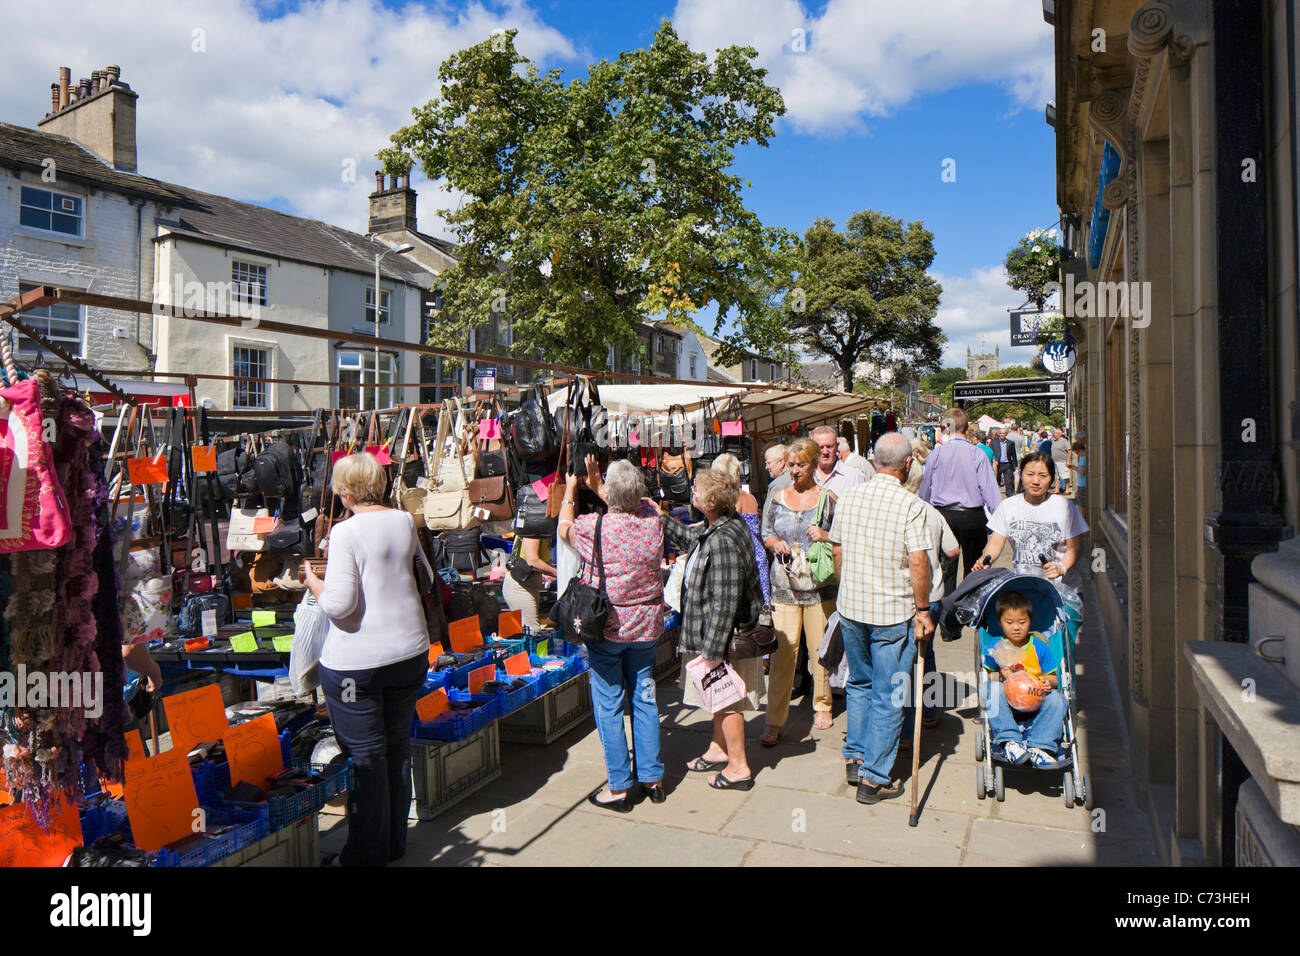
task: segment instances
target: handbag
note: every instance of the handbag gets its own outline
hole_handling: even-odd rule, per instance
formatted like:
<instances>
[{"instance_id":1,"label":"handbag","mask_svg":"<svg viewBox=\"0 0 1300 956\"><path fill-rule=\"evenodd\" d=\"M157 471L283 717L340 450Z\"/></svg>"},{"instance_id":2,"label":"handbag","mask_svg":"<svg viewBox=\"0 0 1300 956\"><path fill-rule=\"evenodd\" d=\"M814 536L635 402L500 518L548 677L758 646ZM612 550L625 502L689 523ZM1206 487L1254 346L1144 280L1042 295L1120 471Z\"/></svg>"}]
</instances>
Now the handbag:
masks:
<instances>
[{"instance_id":1,"label":"handbag","mask_svg":"<svg viewBox=\"0 0 1300 956\"><path fill-rule=\"evenodd\" d=\"M204 611L215 610L218 625L233 623L233 610L230 600L224 593L213 593L189 596L182 602L177 624L177 630L180 635L189 638L202 636L202 615Z\"/></svg>"},{"instance_id":2,"label":"handbag","mask_svg":"<svg viewBox=\"0 0 1300 956\"><path fill-rule=\"evenodd\" d=\"M601 546L601 530L604 515L598 515L594 532L593 559L599 575L598 584L594 587L581 581L583 568L570 581L564 592L551 610L550 615L564 630L566 639L573 643L598 644L604 641L604 632L610 609L610 604L605 589L605 574Z\"/></svg>"},{"instance_id":3,"label":"handbag","mask_svg":"<svg viewBox=\"0 0 1300 956\"><path fill-rule=\"evenodd\" d=\"M314 596L309 590L294 611L294 632L291 645L288 677L292 694L301 696L314 690L319 684L319 662L329 631L329 620Z\"/></svg>"},{"instance_id":4,"label":"handbag","mask_svg":"<svg viewBox=\"0 0 1300 956\"><path fill-rule=\"evenodd\" d=\"M722 453L721 448L720 428L716 404L711 397L703 401L699 433L696 444L696 455L693 463L695 468L702 470L710 469L717 458Z\"/></svg>"},{"instance_id":5,"label":"handbag","mask_svg":"<svg viewBox=\"0 0 1300 956\"><path fill-rule=\"evenodd\" d=\"M467 490L472 506L486 512L489 517L482 520L511 520L514 516L514 503L509 483L505 476L475 478L470 481Z\"/></svg>"},{"instance_id":6,"label":"handbag","mask_svg":"<svg viewBox=\"0 0 1300 956\"><path fill-rule=\"evenodd\" d=\"M547 517L547 501L540 499L531 485L522 485L516 498L516 507L513 531L517 537L544 538L553 538L557 530L557 519Z\"/></svg>"},{"instance_id":7,"label":"handbag","mask_svg":"<svg viewBox=\"0 0 1300 956\"><path fill-rule=\"evenodd\" d=\"M751 624L737 625L729 641L726 659L734 661L760 657L774 653L777 649L777 637L772 621L772 608L768 605L764 604L757 620Z\"/></svg>"},{"instance_id":8,"label":"handbag","mask_svg":"<svg viewBox=\"0 0 1300 956\"><path fill-rule=\"evenodd\" d=\"M785 568L790 588L795 591L812 591L817 589L812 576L812 570L805 553L798 544L794 544L789 555L781 556L782 563Z\"/></svg>"},{"instance_id":9,"label":"handbag","mask_svg":"<svg viewBox=\"0 0 1300 956\"><path fill-rule=\"evenodd\" d=\"M0 482L5 490L0 503L0 553L61 547L72 538L69 506L56 472L51 445L44 440L45 432L38 385L35 379L26 379L0 390L0 418L6 425L0 435Z\"/></svg>"},{"instance_id":10,"label":"handbag","mask_svg":"<svg viewBox=\"0 0 1300 956\"><path fill-rule=\"evenodd\" d=\"M423 426L424 408L409 409L399 457L400 466L394 482L393 498L394 506L410 514L417 530L426 527L423 504L428 490L418 483L429 475L429 464L427 456L427 438ZM415 449L411 448L413 430L415 434Z\"/></svg>"},{"instance_id":11,"label":"handbag","mask_svg":"<svg viewBox=\"0 0 1300 956\"><path fill-rule=\"evenodd\" d=\"M462 530L448 531L443 535L450 566L463 573L474 575L482 564L487 563L481 542L481 529L473 527Z\"/></svg>"},{"instance_id":12,"label":"handbag","mask_svg":"<svg viewBox=\"0 0 1300 956\"><path fill-rule=\"evenodd\" d=\"M261 552L267 548L265 532L254 532L254 524L257 519L265 519L271 516L268 508L240 508L232 506L225 545L227 551L232 553L236 551Z\"/></svg>"},{"instance_id":13,"label":"handbag","mask_svg":"<svg viewBox=\"0 0 1300 956\"><path fill-rule=\"evenodd\" d=\"M752 442L746 432L743 405L739 395L732 395L718 421L719 432L721 437L720 452L735 454L740 463L740 481L744 483L750 481L752 469Z\"/></svg>"},{"instance_id":14,"label":"handbag","mask_svg":"<svg viewBox=\"0 0 1300 956\"><path fill-rule=\"evenodd\" d=\"M835 583L836 577L833 556L833 547L830 541L819 541L811 544L805 553L805 558L811 570L812 581L819 586L829 585ZM825 503L828 499L828 493L823 491L819 497L818 503L811 520L813 526L821 527Z\"/></svg>"},{"instance_id":15,"label":"handbag","mask_svg":"<svg viewBox=\"0 0 1300 956\"><path fill-rule=\"evenodd\" d=\"M686 435L688 424L684 408L680 405L671 405L669 411L667 428L669 448L680 447L680 455L665 451L663 443L663 431L659 432L656 453L658 486L661 500L685 504L690 502L694 470ZM681 414L680 445L673 445L673 417L676 412Z\"/></svg>"},{"instance_id":16,"label":"handbag","mask_svg":"<svg viewBox=\"0 0 1300 956\"><path fill-rule=\"evenodd\" d=\"M514 581L521 586L526 586L529 580L536 571L521 554L523 537L516 535L512 547L511 553L506 565L506 570Z\"/></svg>"},{"instance_id":17,"label":"handbag","mask_svg":"<svg viewBox=\"0 0 1300 956\"><path fill-rule=\"evenodd\" d=\"M476 409L472 426L476 430L472 439L477 451L477 460L475 474L478 479L506 476L509 470L508 449L502 437L501 422L503 415L499 401L494 398L485 418L479 416L480 409Z\"/></svg>"},{"instance_id":18,"label":"handbag","mask_svg":"<svg viewBox=\"0 0 1300 956\"><path fill-rule=\"evenodd\" d=\"M542 463L553 457L559 449L558 435L547 402L545 389L539 384L533 386L531 393L525 393L518 408L505 423L504 433L516 456L522 461L529 463Z\"/></svg>"},{"instance_id":19,"label":"handbag","mask_svg":"<svg viewBox=\"0 0 1300 956\"><path fill-rule=\"evenodd\" d=\"M426 527L433 531L460 530L474 526L480 521L473 513L473 508L468 490L469 483L464 470L464 462L457 447L451 456L434 457L433 472L426 483L426 493L423 499L422 508ZM438 436L435 447L440 451L443 447L450 424L449 413L445 407L439 417Z\"/></svg>"}]
</instances>

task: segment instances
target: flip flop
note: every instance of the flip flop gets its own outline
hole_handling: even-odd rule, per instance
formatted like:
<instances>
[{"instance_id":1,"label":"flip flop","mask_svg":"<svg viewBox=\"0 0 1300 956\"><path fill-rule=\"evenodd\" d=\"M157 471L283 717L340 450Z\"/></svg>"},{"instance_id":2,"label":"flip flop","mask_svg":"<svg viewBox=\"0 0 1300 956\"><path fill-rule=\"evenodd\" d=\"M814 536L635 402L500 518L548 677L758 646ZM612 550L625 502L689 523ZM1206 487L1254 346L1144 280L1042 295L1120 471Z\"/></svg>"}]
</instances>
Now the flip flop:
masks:
<instances>
[{"instance_id":1,"label":"flip flop","mask_svg":"<svg viewBox=\"0 0 1300 956\"><path fill-rule=\"evenodd\" d=\"M701 756L696 758L691 762L687 764L687 771L705 773L717 771L727 766L728 760L718 761L710 761Z\"/></svg>"},{"instance_id":2,"label":"flip flop","mask_svg":"<svg viewBox=\"0 0 1300 956\"><path fill-rule=\"evenodd\" d=\"M832 715L823 711L819 711L815 716L813 725L814 729L822 730L829 729L833 726L833 719Z\"/></svg>"},{"instance_id":3,"label":"flip flop","mask_svg":"<svg viewBox=\"0 0 1300 956\"><path fill-rule=\"evenodd\" d=\"M744 791L752 790L754 782L752 776L737 780L732 780L726 777L723 773L719 772L714 778L709 781L709 785L715 789L736 789Z\"/></svg>"}]
</instances>

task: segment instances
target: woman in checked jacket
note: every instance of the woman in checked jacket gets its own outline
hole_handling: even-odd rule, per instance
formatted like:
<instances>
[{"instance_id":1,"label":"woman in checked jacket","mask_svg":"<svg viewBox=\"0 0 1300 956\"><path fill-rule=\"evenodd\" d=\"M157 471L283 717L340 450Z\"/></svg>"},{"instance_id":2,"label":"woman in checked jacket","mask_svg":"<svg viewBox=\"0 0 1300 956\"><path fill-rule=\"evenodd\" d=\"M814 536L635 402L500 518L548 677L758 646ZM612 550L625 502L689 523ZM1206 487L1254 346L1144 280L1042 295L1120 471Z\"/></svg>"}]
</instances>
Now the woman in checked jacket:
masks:
<instances>
[{"instance_id":1,"label":"woman in checked jacket","mask_svg":"<svg viewBox=\"0 0 1300 956\"><path fill-rule=\"evenodd\" d=\"M758 575L749 528L735 512L740 485L725 472L709 469L696 472L692 503L706 516L706 526L688 527L665 515L663 519L666 538L685 556L679 649L685 661L700 655L713 665L726 659L729 641L738 623L754 623L763 607ZM752 790L753 780L744 747L744 712L758 710L764 679L761 657L730 662L745 685L746 696L713 716L713 740L705 753L688 764L690 771L709 773L708 783L716 789ZM704 705L682 666L683 702L690 707Z\"/></svg>"}]
</instances>

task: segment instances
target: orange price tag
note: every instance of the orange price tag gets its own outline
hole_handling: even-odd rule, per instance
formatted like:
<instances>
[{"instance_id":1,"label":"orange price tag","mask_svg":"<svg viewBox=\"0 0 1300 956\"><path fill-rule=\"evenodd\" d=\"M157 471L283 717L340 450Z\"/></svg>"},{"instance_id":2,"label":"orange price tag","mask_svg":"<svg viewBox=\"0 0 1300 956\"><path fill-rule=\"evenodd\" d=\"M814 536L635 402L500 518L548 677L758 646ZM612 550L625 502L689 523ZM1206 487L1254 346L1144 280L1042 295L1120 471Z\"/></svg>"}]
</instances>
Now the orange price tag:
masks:
<instances>
[{"instance_id":1,"label":"orange price tag","mask_svg":"<svg viewBox=\"0 0 1300 956\"><path fill-rule=\"evenodd\" d=\"M434 721L443 713L450 710L450 702L444 689L438 688L419 700L416 707L417 716L421 721L430 722Z\"/></svg>"},{"instance_id":2,"label":"orange price tag","mask_svg":"<svg viewBox=\"0 0 1300 956\"><path fill-rule=\"evenodd\" d=\"M494 664L488 664L470 672L468 676L468 688L471 694L478 693L482 688L484 684L492 680L495 675L495 668Z\"/></svg>"},{"instance_id":3,"label":"orange price tag","mask_svg":"<svg viewBox=\"0 0 1300 956\"><path fill-rule=\"evenodd\" d=\"M428 655L428 661L431 669L435 668L438 656L443 655L445 651L442 644L438 642L435 642L430 644Z\"/></svg>"},{"instance_id":4,"label":"orange price tag","mask_svg":"<svg viewBox=\"0 0 1300 956\"><path fill-rule=\"evenodd\" d=\"M217 470L216 453L215 445L196 445L191 448L192 465L195 473L213 472Z\"/></svg>"},{"instance_id":5,"label":"orange price tag","mask_svg":"<svg viewBox=\"0 0 1300 956\"><path fill-rule=\"evenodd\" d=\"M467 653L483 644L478 616L473 616L468 618L450 622L448 626L448 634L453 653Z\"/></svg>"},{"instance_id":6,"label":"orange price tag","mask_svg":"<svg viewBox=\"0 0 1300 956\"><path fill-rule=\"evenodd\" d=\"M49 831L42 828L31 814L31 804L22 803L0 808L0 866L5 867L61 867L74 847L82 844L80 820L75 804L57 793L49 806Z\"/></svg>"},{"instance_id":7,"label":"orange price tag","mask_svg":"<svg viewBox=\"0 0 1300 956\"><path fill-rule=\"evenodd\" d=\"M149 758L144 745L141 731L137 729L128 732L124 735L128 746L128 753L126 761L128 765L138 760L145 760Z\"/></svg>"},{"instance_id":8,"label":"orange price tag","mask_svg":"<svg viewBox=\"0 0 1300 956\"><path fill-rule=\"evenodd\" d=\"M166 460L162 458L145 457L128 459L128 472L130 483L134 485L140 485L161 483L165 484L168 480L168 474Z\"/></svg>"},{"instance_id":9,"label":"orange price tag","mask_svg":"<svg viewBox=\"0 0 1300 956\"><path fill-rule=\"evenodd\" d=\"M506 638L523 632L522 623L522 613L519 609L499 613L498 626L498 637Z\"/></svg>"},{"instance_id":10,"label":"orange price tag","mask_svg":"<svg viewBox=\"0 0 1300 956\"><path fill-rule=\"evenodd\" d=\"M168 844L193 834L199 806L186 750L173 749L156 756L133 762L126 768L125 799L134 843L142 849L157 850Z\"/></svg>"},{"instance_id":11,"label":"orange price tag","mask_svg":"<svg viewBox=\"0 0 1300 956\"><path fill-rule=\"evenodd\" d=\"M211 684L164 698L163 703L171 735L173 749L187 754L197 743L220 740L229 728L219 685Z\"/></svg>"},{"instance_id":12,"label":"orange price tag","mask_svg":"<svg viewBox=\"0 0 1300 956\"><path fill-rule=\"evenodd\" d=\"M230 767L231 783L248 782L262 789L266 788L268 778L274 776L284 769L283 756L274 716L268 712L252 720L228 729L224 736Z\"/></svg>"},{"instance_id":13,"label":"orange price tag","mask_svg":"<svg viewBox=\"0 0 1300 956\"><path fill-rule=\"evenodd\" d=\"M278 518L271 516L260 516L254 518L252 525L252 533L257 534L263 534L271 532L275 530L278 524Z\"/></svg>"},{"instance_id":14,"label":"orange price tag","mask_svg":"<svg viewBox=\"0 0 1300 956\"><path fill-rule=\"evenodd\" d=\"M527 676L531 674L531 667L529 654L522 652L513 655L505 660L504 664L504 668L507 674L514 676Z\"/></svg>"},{"instance_id":15,"label":"orange price tag","mask_svg":"<svg viewBox=\"0 0 1300 956\"><path fill-rule=\"evenodd\" d=\"M195 651L204 649L210 646L210 640L205 637L198 637L200 638L186 639L184 647L186 651Z\"/></svg>"}]
</instances>

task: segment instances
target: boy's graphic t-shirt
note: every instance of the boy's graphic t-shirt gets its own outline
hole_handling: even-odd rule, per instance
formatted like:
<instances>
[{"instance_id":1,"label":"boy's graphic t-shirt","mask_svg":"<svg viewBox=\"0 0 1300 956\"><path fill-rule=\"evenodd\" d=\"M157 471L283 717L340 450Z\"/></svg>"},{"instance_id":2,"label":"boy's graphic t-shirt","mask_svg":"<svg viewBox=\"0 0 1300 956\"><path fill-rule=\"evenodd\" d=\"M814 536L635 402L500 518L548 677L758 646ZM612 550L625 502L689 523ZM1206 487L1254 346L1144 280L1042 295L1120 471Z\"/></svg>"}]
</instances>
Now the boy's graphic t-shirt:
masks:
<instances>
[{"instance_id":1,"label":"boy's graphic t-shirt","mask_svg":"<svg viewBox=\"0 0 1300 956\"><path fill-rule=\"evenodd\" d=\"M998 671L1003 666L1008 666L1014 670L1025 670L1040 681L1046 676L1056 672L1059 666L1059 662L1042 634L1038 632L1031 632L1030 639L1023 647L1017 647L1004 637L987 648L983 660L984 667L990 671Z\"/></svg>"}]
</instances>

